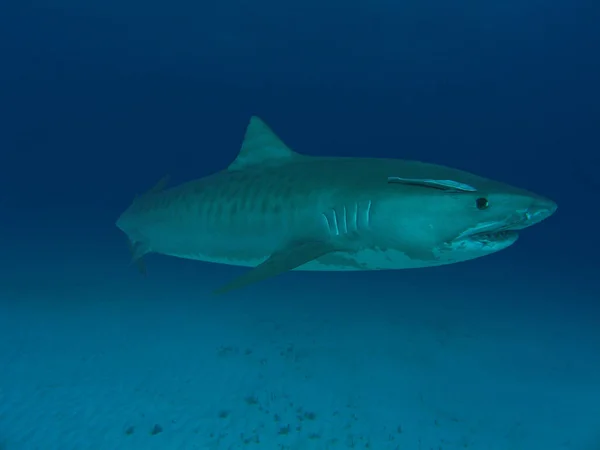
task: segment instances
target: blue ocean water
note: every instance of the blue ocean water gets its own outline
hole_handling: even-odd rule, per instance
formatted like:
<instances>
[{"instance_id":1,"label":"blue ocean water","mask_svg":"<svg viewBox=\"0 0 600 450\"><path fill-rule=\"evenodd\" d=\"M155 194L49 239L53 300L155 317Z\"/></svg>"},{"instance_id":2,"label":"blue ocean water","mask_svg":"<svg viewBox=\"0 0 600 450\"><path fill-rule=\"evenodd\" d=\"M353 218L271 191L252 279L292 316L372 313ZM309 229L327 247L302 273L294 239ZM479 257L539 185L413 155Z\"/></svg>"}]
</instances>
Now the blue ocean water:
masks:
<instances>
[{"instance_id":1,"label":"blue ocean water","mask_svg":"<svg viewBox=\"0 0 600 450\"><path fill-rule=\"evenodd\" d=\"M0 3L0 450L256 449L495 450L600 450L600 287L598 254L600 138L600 18L597 5L590 1L420 2L177 2L84 2L36 0ZM207 175L227 166L236 156L249 116L257 113L296 151L311 155L390 157L421 160L463 169L537 192L559 203L556 215L524 232L515 246L489 257L433 269L368 273L290 273L223 297L210 293L244 269L149 255L147 278L142 278L131 265L126 239L113 223L134 198L169 173L174 184Z\"/></svg>"}]
</instances>

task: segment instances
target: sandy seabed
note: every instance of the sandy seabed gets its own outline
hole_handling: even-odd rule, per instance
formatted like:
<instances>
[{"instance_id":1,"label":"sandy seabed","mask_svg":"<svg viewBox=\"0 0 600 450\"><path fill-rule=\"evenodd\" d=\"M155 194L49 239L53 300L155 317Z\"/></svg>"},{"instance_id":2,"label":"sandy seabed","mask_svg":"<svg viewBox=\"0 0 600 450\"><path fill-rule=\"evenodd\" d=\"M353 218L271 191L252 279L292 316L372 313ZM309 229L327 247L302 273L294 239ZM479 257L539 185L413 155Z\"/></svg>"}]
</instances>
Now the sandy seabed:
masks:
<instances>
[{"instance_id":1,"label":"sandy seabed","mask_svg":"<svg viewBox=\"0 0 600 450\"><path fill-rule=\"evenodd\" d=\"M597 343L582 337L569 340L550 322L533 331L511 318L496 317L493 322L451 311L408 311L402 318L370 312L367 306L336 313L298 302L279 307L246 299L237 305L168 298L159 293L153 298L123 294L122 298L85 294L64 297L3 299L0 305L0 450L169 450L220 449L309 450L348 449L405 450L600 450L600 392Z\"/></svg>"}]
</instances>

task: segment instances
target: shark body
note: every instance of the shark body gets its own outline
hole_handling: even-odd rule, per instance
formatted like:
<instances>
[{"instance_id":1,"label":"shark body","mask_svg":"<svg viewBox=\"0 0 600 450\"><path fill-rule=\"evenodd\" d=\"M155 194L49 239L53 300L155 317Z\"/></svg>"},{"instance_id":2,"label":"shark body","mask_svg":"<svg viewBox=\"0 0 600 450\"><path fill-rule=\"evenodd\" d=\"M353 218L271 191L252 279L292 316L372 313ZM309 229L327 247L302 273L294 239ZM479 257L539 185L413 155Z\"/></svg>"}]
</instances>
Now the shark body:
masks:
<instances>
[{"instance_id":1,"label":"shark body","mask_svg":"<svg viewBox=\"0 0 600 450\"><path fill-rule=\"evenodd\" d=\"M143 268L142 256L151 253L254 268L218 291L225 292L292 270L338 271L419 268L455 263L484 256L506 248L516 241L519 230L537 223L553 214L557 205L550 200L530 192L459 170L432 164L394 159L321 157L305 156L291 150L258 117L252 117L239 154L227 170L165 190L162 182L149 192L137 198L117 221L117 225L129 238L134 260Z\"/></svg>"}]
</instances>

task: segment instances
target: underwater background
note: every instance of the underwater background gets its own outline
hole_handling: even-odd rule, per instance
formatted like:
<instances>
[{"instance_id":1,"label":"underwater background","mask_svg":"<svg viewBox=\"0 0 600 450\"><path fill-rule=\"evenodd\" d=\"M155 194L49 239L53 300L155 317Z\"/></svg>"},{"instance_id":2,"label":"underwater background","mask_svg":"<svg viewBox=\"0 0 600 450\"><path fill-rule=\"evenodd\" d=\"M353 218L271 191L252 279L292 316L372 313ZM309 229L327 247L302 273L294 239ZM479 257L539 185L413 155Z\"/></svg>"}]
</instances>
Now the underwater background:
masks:
<instances>
[{"instance_id":1,"label":"underwater background","mask_svg":"<svg viewBox=\"0 0 600 450\"><path fill-rule=\"evenodd\" d=\"M0 4L0 450L348 449L403 450L600 450L600 244L598 239L600 182L600 16L595 1L411 1L405 2L261 1L180 2L7 0ZM290 273L217 298L210 292L246 269L152 255L147 258L148 276L144 278L131 265L126 239L113 223L133 199L170 173L173 185L224 169L237 154L250 115L259 114L292 149L308 155L369 156L421 160L463 169L536 192L558 202L558 213L523 233L514 247L482 259L438 268L387 272L335 273Z\"/></svg>"}]
</instances>

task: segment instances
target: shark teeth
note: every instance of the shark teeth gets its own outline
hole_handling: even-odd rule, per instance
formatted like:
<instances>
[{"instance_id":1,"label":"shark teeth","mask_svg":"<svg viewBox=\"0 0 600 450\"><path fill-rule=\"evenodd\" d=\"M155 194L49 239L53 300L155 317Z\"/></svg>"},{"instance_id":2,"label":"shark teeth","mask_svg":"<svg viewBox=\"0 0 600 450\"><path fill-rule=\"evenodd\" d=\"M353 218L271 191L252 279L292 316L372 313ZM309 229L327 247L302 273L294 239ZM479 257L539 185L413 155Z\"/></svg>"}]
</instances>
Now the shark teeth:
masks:
<instances>
[{"instance_id":1,"label":"shark teeth","mask_svg":"<svg viewBox=\"0 0 600 450\"><path fill-rule=\"evenodd\" d=\"M511 230L501 230L496 232L487 232L475 234L470 236L469 239L478 241L487 242L494 242L507 240L515 237L519 234L515 231Z\"/></svg>"}]
</instances>

